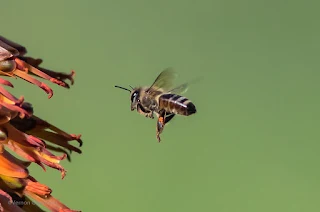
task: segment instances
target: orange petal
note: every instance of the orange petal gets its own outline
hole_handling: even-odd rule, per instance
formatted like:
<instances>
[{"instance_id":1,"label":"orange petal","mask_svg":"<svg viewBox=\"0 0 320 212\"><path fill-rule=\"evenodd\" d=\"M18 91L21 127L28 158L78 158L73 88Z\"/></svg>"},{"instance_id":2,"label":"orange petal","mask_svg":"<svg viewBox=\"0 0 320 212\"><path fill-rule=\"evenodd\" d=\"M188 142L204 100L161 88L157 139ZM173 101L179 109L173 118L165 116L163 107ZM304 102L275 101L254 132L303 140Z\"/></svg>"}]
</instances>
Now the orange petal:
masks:
<instances>
[{"instance_id":1,"label":"orange petal","mask_svg":"<svg viewBox=\"0 0 320 212\"><path fill-rule=\"evenodd\" d=\"M8 81L1 78L0 79L0 84L2 84L13 88L14 87L12 83Z\"/></svg>"},{"instance_id":2,"label":"orange petal","mask_svg":"<svg viewBox=\"0 0 320 212\"><path fill-rule=\"evenodd\" d=\"M48 98L50 99L53 95L53 92L51 88L45 84L35 79L29 75L24 71L22 71L18 69L17 68L14 72L14 74L23 79L27 81L32 84L34 84L41 88L42 89L48 94Z\"/></svg>"},{"instance_id":3,"label":"orange petal","mask_svg":"<svg viewBox=\"0 0 320 212\"><path fill-rule=\"evenodd\" d=\"M15 58L15 62L17 63L18 67L24 67L29 71L38 76L42 78L50 81L63 87L65 87L66 86L64 82L57 79L53 78L50 76L46 74L38 69L34 67L22 60L18 58Z\"/></svg>"},{"instance_id":4,"label":"orange petal","mask_svg":"<svg viewBox=\"0 0 320 212\"><path fill-rule=\"evenodd\" d=\"M0 86L0 93L2 94L1 97L1 101L3 101L7 103L12 104L21 105L23 103L24 99L24 98L22 95L19 99L14 96L9 92L7 90Z\"/></svg>"},{"instance_id":5,"label":"orange petal","mask_svg":"<svg viewBox=\"0 0 320 212\"><path fill-rule=\"evenodd\" d=\"M16 143L9 141L11 142L8 142L7 146L14 151L19 155L29 161L37 163L39 165L45 170L45 168L43 164L55 169L59 170L61 173L62 178L64 178L66 174L66 170L59 164L61 160L65 159L67 155L65 154L61 156L55 156L47 150L45 148L41 148L27 147L22 145L18 143Z\"/></svg>"},{"instance_id":6,"label":"orange petal","mask_svg":"<svg viewBox=\"0 0 320 212\"><path fill-rule=\"evenodd\" d=\"M1 111L2 113L4 109L7 112L5 113L10 113L11 115L10 119L15 117L18 113L20 113L20 117L22 118L26 116L29 117L32 115L32 111L30 112L25 110L22 106L25 104L23 103L24 99L25 98L21 97L18 99L12 95L8 92L6 94L6 90L3 91L1 95L1 85L0 88L0 106L3 106Z\"/></svg>"},{"instance_id":7,"label":"orange petal","mask_svg":"<svg viewBox=\"0 0 320 212\"><path fill-rule=\"evenodd\" d=\"M0 170L0 174L3 175L12 177L23 178L27 177L29 174L27 169L22 165L20 160L11 155L10 153L5 150L3 150L3 151L0 155L0 165L1 163Z\"/></svg>"},{"instance_id":8,"label":"orange petal","mask_svg":"<svg viewBox=\"0 0 320 212\"><path fill-rule=\"evenodd\" d=\"M46 149L56 151L54 152L64 153L67 157L68 161L71 161L71 159L70 155L65 149L58 147L53 146L49 144L47 144L46 147Z\"/></svg>"},{"instance_id":9,"label":"orange petal","mask_svg":"<svg viewBox=\"0 0 320 212\"><path fill-rule=\"evenodd\" d=\"M40 196L46 197L52 193L52 190L47 186L38 182L32 177L31 176L24 182L26 182L26 186L24 190L24 192L31 192Z\"/></svg>"},{"instance_id":10,"label":"orange petal","mask_svg":"<svg viewBox=\"0 0 320 212\"><path fill-rule=\"evenodd\" d=\"M11 142L10 140L6 146L16 153L17 154L23 158L29 161L29 162L33 162L37 164L41 167L42 167L45 172L46 170L46 169L43 164L42 164L38 158L34 153L32 149L30 151L29 148L17 143Z\"/></svg>"},{"instance_id":11,"label":"orange petal","mask_svg":"<svg viewBox=\"0 0 320 212\"><path fill-rule=\"evenodd\" d=\"M66 79L70 80L72 86L74 84L74 80L75 72L74 70L71 70L70 74L68 74L61 72L57 72L50 70L44 68L38 67L38 69L54 78L64 82L65 84L66 85L62 87L69 88L70 88L69 83L68 85L65 81Z\"/></svg>"},{"instance_id":12,"label":"orange petal","mask_svg":"<svg viewBox=\"0 0 320 212\"><path fill-rule=\"evenodd\" d=\"M70 80L72 86L74 84L74 80L75 72L72 70L70 74L67 74L62 72L58 72L44 68L40 67L40 64L43 62L42 59L37 59L30 57L19 56L18 58L37 69L53 78L54 78L65 83L66 84L62 86L69 89L70 87L65 81L66 79Z\"/></svg>"},{"instance_id":13,"label":"orange petal","mask_svg":"<svg viewBox=\"0 0 320 212\"><path fill-rule=\"evenodd\" d=\"M9 138L9 139L15 141L13 142L19 143L25 146L41 147L45 147L45 143L39 139L33 136L29 135L28 135L18 130L8 123L4 124L3 123L3 128L8 132Z\"/></svg>"}]
</instances>

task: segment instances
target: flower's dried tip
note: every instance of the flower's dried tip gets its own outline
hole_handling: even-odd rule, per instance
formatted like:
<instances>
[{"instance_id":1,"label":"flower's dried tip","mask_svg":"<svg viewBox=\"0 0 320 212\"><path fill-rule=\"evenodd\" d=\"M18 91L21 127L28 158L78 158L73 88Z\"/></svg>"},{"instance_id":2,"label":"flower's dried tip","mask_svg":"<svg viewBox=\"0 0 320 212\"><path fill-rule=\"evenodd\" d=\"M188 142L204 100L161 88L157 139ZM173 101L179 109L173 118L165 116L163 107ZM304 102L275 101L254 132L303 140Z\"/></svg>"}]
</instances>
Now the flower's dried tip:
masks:
<instances>
[{"instance_id":1,"label":"flower's dried tip","mask_svg":"<svg viewBox=\"0 0 320 212\"><path fill-rule=\"evenodd\" d=\"M61 171L61 179L64 179L66 175L67 171L64 169L59 170Z\"/></svg>"},{"instance_id":2,"label":"flower's dried tip","mask_svg":"<svg viewBox=\"0 0 320 212\"><path fill-rule=\"evenodd\" d=\"M67 158L67 154L65 153L60 156L51 156L54 158L60 161L65 160L63 159Z\"/></svg>"},{"instance_id":3,"label":"flower's dried tip","mask_svg":"<svg viewBox=\"0 0 320 212\"><path fill-rule=\"evenodd\" d=\"M50 99L53 95L53 90L48 86L44 83L41 83L40 88L44 90L48 95L48 99Z\"/></svg>"},{"instance_id":4,"label":"flower's dried tip","mask_svg":"<svg viewBox=\"0 0 320 212\"><path fill-rule=\"evenodd\" d=\"M14 88L13 84L10 82L1 78L0 79L0 84L1 84Z\"/></svg>"},{"instance_id":5,"label":"flower's dried tip","mask_svg":"<svg viewBox=\"0 0 320 212\"><path fill-rule=\"evenodd\" d=\"M77 73L73 70L71 70L70 78L71 84L72 86L74 83L74 78L76 74Z\"/></svg>"},{"instance_id":6,"label":"flower's dried tip","mask_svg":"<svg viewBox=\"0 0 320 212\"><path fill-rule=\"evenodd\" d=\"M83 135L79 134L79 135L72 134L69 135L73 138L71 139L78 141L79 145L80 148L83 144L82 139L81 141L81 136Z\"/></svg>"},{"instance_id":7,"label":"flower's dried tip","mask_svg":"<svg viewBox=\"0 0 320 212\"><path fill-rule=\"evenodd\" d=\"M60 86L64 87L68 87L66 83L57 79L53 78L51 78L50 81Z\"/></svg>"}]
</instances>

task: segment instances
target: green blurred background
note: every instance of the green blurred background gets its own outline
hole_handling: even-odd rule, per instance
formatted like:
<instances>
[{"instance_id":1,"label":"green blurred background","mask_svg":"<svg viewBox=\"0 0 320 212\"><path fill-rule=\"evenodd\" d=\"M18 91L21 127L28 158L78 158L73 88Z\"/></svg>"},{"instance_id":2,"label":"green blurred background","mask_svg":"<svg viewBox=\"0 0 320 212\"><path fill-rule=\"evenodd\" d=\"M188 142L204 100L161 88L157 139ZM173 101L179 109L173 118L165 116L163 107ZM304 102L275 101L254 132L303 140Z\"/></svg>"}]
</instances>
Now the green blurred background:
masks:
<instances>
[{"instance_id":1,"label":"green blurred background","mask_svg":"<svg viewBox=\"0 0 320 212\"><path fill-rule=\"evenodd\" d=\"M40 167L33 165L30 170L34 177L53 188L53 195L72 208L84 211L191 212L197 211L238 212L295 212L318 211L320 207L319 197L320 193L319 92L319 52L320 48L319 5L317 1L250 0L208 1L169 0L163 1L131 0L119 1L46 1L1 1L1 35L27 47L29 56L44 58L43 67L68 72L73 68L77 72L75 84L69 91L49 83L54 90L54 96L50 101L42 90L21 80L12 80L16 89L8 89L18 96L22 95L34 105L36 114L70 133L82 133L84 142L82 155L72 154L73 161L62 163L68 171L66 178L61 181L59 172L54 170L42 171ZM192 85L186 94L197 106L198 114L188 117L177 117L164 130L161 143L157 143L155 135L156 120L147 119L131 111L128 93L112 87L116 84L125 86L150 85L159 73L167 67L173 67L179 74L178 83L202 77L202 81Z\"/></svg>"}]
</instances>

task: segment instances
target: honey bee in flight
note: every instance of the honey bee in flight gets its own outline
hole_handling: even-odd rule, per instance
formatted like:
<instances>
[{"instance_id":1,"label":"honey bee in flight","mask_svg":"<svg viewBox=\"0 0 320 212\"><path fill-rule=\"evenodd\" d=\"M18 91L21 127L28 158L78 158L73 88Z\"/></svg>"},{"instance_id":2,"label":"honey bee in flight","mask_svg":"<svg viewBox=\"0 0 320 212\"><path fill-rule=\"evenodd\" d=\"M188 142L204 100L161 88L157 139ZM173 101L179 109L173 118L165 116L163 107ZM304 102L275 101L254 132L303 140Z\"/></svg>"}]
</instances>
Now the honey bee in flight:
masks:
<instances>
[{"instance_id":1,"label":"honey bee in flight","mask_svg":"<svg viewBox=\"0 0 320 212\"><path fill-rule=\"evenodd\" d=\"M196 113L196 107L190 100L180 94L185 93L188 88L188 83L182 84L176 87L173 87L173 82L177 75L171 68L167 68L159 74L159 75L150 87L138 87L129 89L119 86L115 86L115 87L129 91L131 93L130 97L131 101L131 111L137 110L137 112L149 118L154 118L154 113L158 117L156 131L156 136L159 143L161 141L160 136L163 130L165 125L176 115L188 116Z\"/></svg>"}]
</instances>

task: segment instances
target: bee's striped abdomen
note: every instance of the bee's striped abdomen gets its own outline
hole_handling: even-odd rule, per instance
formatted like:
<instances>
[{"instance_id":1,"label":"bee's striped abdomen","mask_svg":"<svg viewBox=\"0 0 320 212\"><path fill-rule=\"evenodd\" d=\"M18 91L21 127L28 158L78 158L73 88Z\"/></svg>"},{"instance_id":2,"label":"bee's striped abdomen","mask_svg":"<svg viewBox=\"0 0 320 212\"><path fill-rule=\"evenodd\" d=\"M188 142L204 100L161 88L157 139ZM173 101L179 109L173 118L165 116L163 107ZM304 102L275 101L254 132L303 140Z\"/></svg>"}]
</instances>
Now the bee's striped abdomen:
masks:
<instances>
[{"instance_id":1,"label":"bee's striped abdomen","mask_svg":"<svg viewBox=\"0 0 320 212\"><path fill-rule=\"evenodd\" d=\"M196 109L194 104L189 100L185 97L175 94L164 94L159 97L159 107L160 109L164 109L168 112L181 115L188 116L192 114L196 113Z\"/></svg>"}]
</instances>

